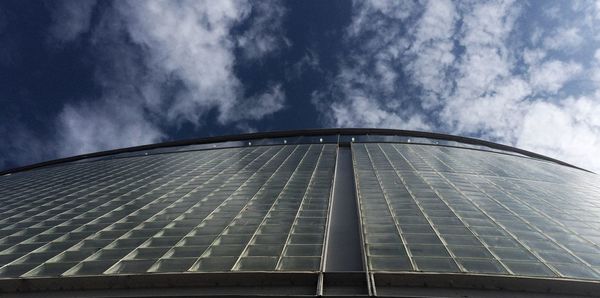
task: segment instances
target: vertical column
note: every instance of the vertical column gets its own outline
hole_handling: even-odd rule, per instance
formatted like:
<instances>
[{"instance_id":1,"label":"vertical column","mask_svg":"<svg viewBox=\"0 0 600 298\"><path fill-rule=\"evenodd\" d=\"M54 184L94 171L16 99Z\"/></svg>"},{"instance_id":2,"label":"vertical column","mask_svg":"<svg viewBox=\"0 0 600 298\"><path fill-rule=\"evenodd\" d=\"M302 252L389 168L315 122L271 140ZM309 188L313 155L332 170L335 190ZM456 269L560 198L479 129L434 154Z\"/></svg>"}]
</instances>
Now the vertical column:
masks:
<instances>
[{"instance_id":1,"label":"vertical column","mask_svg":"<svg viewBox=\"0 0 600 298\"><path fill-rule=\"evenodd\" d=\"M327 244L326 250L325 272L335 272L364 271L362 247L362 242L360 236L359 216L356 196L355 185L352 161L352 153L350 147L339 147L338 151L335 174Z\"/></svg>"}]
</instances>

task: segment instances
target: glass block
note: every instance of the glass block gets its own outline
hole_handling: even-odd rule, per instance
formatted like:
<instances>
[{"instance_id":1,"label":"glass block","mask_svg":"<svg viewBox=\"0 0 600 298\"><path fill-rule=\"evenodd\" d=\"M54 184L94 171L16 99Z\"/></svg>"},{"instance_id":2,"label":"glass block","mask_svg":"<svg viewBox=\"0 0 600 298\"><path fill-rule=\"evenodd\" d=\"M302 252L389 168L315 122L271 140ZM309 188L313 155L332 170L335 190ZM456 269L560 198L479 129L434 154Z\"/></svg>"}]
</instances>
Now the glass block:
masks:
<instances>
[{"instance_id":1,"label":"glass block","mask_svg":"<svg viewBox=\"0 0 600 298\"><path fill-rule=\"evenodd\" d=\"M92 275L100 275L110 267L114 265L114 261L112 260L109 261L103 260L101 261L85 261L80 263L64 273L62 275L69 276Z\"/></svg>"},{"instance_id":2,"label":"glass block","mask_svg":"<svg viewBox=\"0 0 600 298\"><path fill-rule=\"evenodd\" d=\"M148 240L141 245L144 247L170 247L175 245L181 238L182 237L155 237Z\"/></svg>"},{"instance_id":3,"label":"glass block","mask_svg":"<svg viewBox=\"0 0 600 298\"><path fill-rule=\"evenodd\" d=\"M197 258L168 258L164 259L161 259L154 264L148 271L151 272L184 272L191 268L194 263L196 262Z\"/></svg>"},{"instance_id":4,"label":"glass block","mask_svg":"<svg viewBox=\"0 0 600 298\"><path fill-rule=\"evenodd\" d=\"M402 243L402 241L399 235L397 234L367 234L366 237L366 242L370 244L383 243Z\"/></svg>"},{"instance_id":5,"label":"glass block","mask_svg":"<svg viewBox=\"0 0 600 298\"><path fill-rule=\"evenodd\" d=\"M127 259L137 259L141 260L148 259L157 259L164 255L169 249L169 247L147 248L149 247L141 247L136 249L130 253L124 258Z\"/></svg>"},{"instance_id":6,"label":"glass block","mask_svg":"<svg viewBox=\"0 0 600 298\"><path fill-rule=\"evenodd\" d=\"M38 253L30 253L22 257L15 261L15 263L35 263L40 264L53 257L56 255L56 252L42 252Z\"/></svg>"},{"instance_id":7,"label":"glass block","mask_svg":"<svg viewBox=\"0 0 600 298\"><path fill-rule=\"evenodd\" d=\"M419 225L415 224L406 224L401 226L401 229L403 233L428 233L430 234L435 233L431 226L428 224L423 224Z\"/></svg>"},{"instance_id":8,"label":"glass block","mask_svg":"<svg viewBox=\"0 0 600 298\"><path fill-rule=\"evenodd\" d=\"M581 264L557 263L550 263L550 265L554 267L560 274L566 277L574 278L589 279L598 279L599 277L598 273L589 268L587 268Z\"/></svg>"},{"instance_id":9,"label":"glass block","mask_svg":"<svg viewBox=\"0 0 600 298\"><path fill-rule=\"evenodd\" d=\"M490 246L497 247L508 247L517 248L522 246L519 244L514 240L510 238L502 236L483 236L479 238L486 244Z\"/></svg>"},{"instance_id":10,"label":"glass block","mask_svg":"<svg viewBox=\"0 0 600 298\"><path fill-rule=\"evenodd\" d=\"M0 278L14 277L18 277L22 275L37 266L39 264L26 263L25 264L21 264L7 265L1 268L0 269Z\"/></svg>"},{"instance_id":11,"label":"glass block","mask_svg":"<svg viewBox=\"0 0 600 298\"><path fill-rule=\"evenodd\" d=\"M463 266L468 272L477 273L487 273L504 274L508 273L502 266L499 262L495 260L481 259L457 259L457 262Z\"/></svg>"},{"instance_id":12,"label":"glass block","mask_svg":"<svg viewBox=\"0 0 600 298\"><path fill-rule=\"evenodd\" d=\"M191 236L183 238L178 244L178 245L183 246L201 246L210 245L214 240L217 236L215 235L208 235L206 236Z\"/></svg>"},{"instance_id":13,"label":"glass block","mask_svg":"<svg viewBox=\"0 0 600 298\"><path fill-rule=\"evenodd\" d=\"M443 238L445 242L449 245L465 246L466 245L477 246L481 246L482 244L477 238L473 236L459 235L444 235Z\"/></svg>"},{"instance_id":14,"label":"glass block","mask_svg":"<svg viewBox=\"0 0 600 298\"><path fill-rule=\"evenodd\" d=\"M85 249L87 250L66 251L56 256L49 260L49 261L54 262L76 262L81 261L85 259L94 254L97 250L93 249Z\"/></svg>"},{"instance_id":15,"label":"glass block","mask_svg":"<svg viewBox=\"0 0 600 298\"><path fill-rule=\"evenodd\" d=\"M322 235L325 231L325 226L323 225L315 225L301 226L297 225L293 227L292 232L298 234L320 234Z\"/></svg>"},{"instance_id":16,"label":"glass block","mask_svg":"<svg viewBox=\"0 0 600 298\"><path fill-rule=\"evenodd\" d=\"M246 250L246 255L249 256L279 256L281 253L283 249L283 245L249 245ZM289 247L288 245L288 249L289 251Z\"/></svg>"},{"instance_id":17,"label":"glass block","mask_svg":"<svg viewBox=\"0 0 600 298\"><path fill-rule=\"evenodd\" d=\"M238 262L234 270L245 271L270 271L274 270L276 266L278 261L278 257L266 256L249 256L247 257L242 257Z\"/></svg>"},{"instance_id":18,"label":"glass block","mask_svg":"<svg viewBox=\"0 0 600 298\"><path fill-rule=\"evenodd\" d=\"M318 271L320 267L320 263L321 259L320 257L283 257L279 266L278 270L293 271Z\"/></svg>"},{"instance_id":19,"label":"glass block","mask_svg":"<svg viewBox=\"0 0 600 298\"><path fill-rule=\"evenodd\" d=\"M407 256L406 250L405 249L403 245L397 244L368 244L367 247L367 251L368 255L394 256Z\"/></svg>"},{"instance_id":20,"label":"glass block","mask_svg":"<svg viewBox=\"0 0 600 298\"><path fill-rule=\"evenodd\" d=\"M155 262L155 260L124 260L119 262L115 265L106 271L105 274L123 274L142 273L146 272Z\"/></svg>"},{"instance_id":21,"label":"glass block","mask_svg":"<svg viewBox=\"0 0 600 298\"><path fill-rule=\"evenodd\" d=\"M445 247L441 245L431 245L411 244L407 244L407 246L413 256L419 256L442 257L450 257Z\"/></svg>"},{"instance_id":22,"label":"glass block","mask_svg":"<svg viewBox=\"0 0 600 298\"><path fill-rule=\"evenodd\" d=\"M222 244L223 245L232 244L236 244L247 243L253 235L249 234L247 235L223 235L218 238L214 241L214 245L218 245Z\"/></svg>"},{"instance_id":23,"label":"glass block","mask_svg":"<svg viewBox=\"0 0 600 298\"><path fill-rule=\"evenodd\" d=\"M441 272L460 272L460 271L454 260L450 258L443 258L421 257L412 257L418 269L422 271Z\"/></svg>"},{"instance_id":24,"label":"glass block","mask_svg":"<svg viewBox=\"0 0 600 298\"><path fill-rule=\"evenodd\" d=\"M89 260L118 260L122 258L131 252L131 249L101 249L93 255L92 256L87 259Z\"/></svg>"},{"instance_id":25,"label":"glass block","mask_svg":"<svg viewBox=\"0 0 600 298\"><path fill-rule=\"evenodd\" d=\"M321 234L291 234L289 240L290 244L322 244L323 242L323 237L325 237Z\"/></svg>"},{"instance_id":26,"label":"glass block","mask_svg":"<svg viewBox=\"0 0 600 298\"><path fill-rule=\"evenodd\" d=\"M284 244L287 239L288 234L269 234L267 235L257 235L254 237L253 244L257 244L261 245Z\"/></svg>"},{"instance_id":27,"label":"glass block","mask_svg":"<svg viewBox=\"0 0 600 298\"><path fill-rule=\"evenodd\" d=\"M217 246L212 246L207 249L202 256L204 257L213 256L240 256L245 247L244 245L215 245Z\"/></svg>"},{"instance_id":28,"label":"glass block","mask_svg":"<svg viewBox=\"0 0 600 298\"><path fill-rule=\"evenodd\" d=\"M523 249L512 248L490 247L491 251L502 260L512 260L533 261L537 261L537 258L529 252Z\"/></svg>"},{"instance_id":29,"label":"glass block","mask_svg":"<svg viewBox=\"0 0 600 298\"><path fill-rule=\"evenodd\" d=\"M374 271L409 271L413 270L410 262L408 257L396 256L398 257L388 257L370 256L369 261L370 269Z\"/></svg>"},{"instance_id":30,"label":"glass block","mask_svg":"<svg viewBox=\"0 0 600 298\"><path fill-rule=\"evenodd\" d=\"M505 261L504 263L513 273L517 275L534 276L539 276L552 277L556 276L547 266L541 263L537 262L519 262Z\"/></svg>"},{"instance_id":31,"label":"glass block","mask_svg":"<svg viewBox=\"0 0 600 298\"><path fill-rule=\"evenodd\" d=\"M190 270L192 271L215 272L230 271L234 265L238 258L236 257L204 257L197 260Z\"/></svg>"},{"instance_id":32,"label":"glass block","mask_svg":"<svg viewBox=\"0 0 600 298\"><path fill-rule=\"evenodd\" d=\"M39 266L24 274L23 276L30 277L41 277L58 276L79 263L76 262L72 262L68 263L46 263Z\"/></svg>"},{"instance_id":33,"label":"glass block","mask_svg":"<svg viewBox=\"0 0 600 298\"><path fill-rule=\"evenodd\" d=\"M290 245L292 244L288 245L287 244L284 255L287 256L321 256L323 247L320 245L304 244L306 245Z\"/></svg>"},{"instance_id":34,"label":"glass block","mask_svg":"<svg viewBox=\"0 0 600 298\"><path fill-rule=\"evenodd\" d=\"M404 240L405 238L406 243L417 244L425 244L438 245L442 245L442 243L436 234L403 234Z\"/></svg>"},{"instance_id":35,"label":"glass block","mask_svg":"<svg viewBox=\"0 0 600 298\"><path fill-rule=\"evenodd\" d=\"M23 256L23 254L0 254L0 266L10 263Z\"/></svg>"},{"instance_id":36,"label":"glass block","mask_svg":"<svg viewBox=\"0 0 600 298\"><path fill-rule=\"evenodd\" d=\"M171 258L197 258L201 256L205 250L206 250L207 246L187 246L185 247L175 247L168 251L164 256L164 257Z\"/></svg>"}]
</instances>

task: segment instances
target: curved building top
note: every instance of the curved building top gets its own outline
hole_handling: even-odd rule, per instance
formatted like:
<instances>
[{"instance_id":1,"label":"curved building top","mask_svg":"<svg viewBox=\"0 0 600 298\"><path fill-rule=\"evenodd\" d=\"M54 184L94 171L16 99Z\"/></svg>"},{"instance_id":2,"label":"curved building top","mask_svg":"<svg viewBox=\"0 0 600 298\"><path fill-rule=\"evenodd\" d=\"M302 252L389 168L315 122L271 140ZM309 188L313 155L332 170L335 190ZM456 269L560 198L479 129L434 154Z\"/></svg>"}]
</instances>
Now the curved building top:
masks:
<instances>
[{"instance_id":1,"label":"curved building top","mask_svg":"<svg viewBox=\"0 0 600 298\"><path fill-rule=\"evenodd\" d=\"M57 159L0 171L0 175L12 173L66 162L95 160L102 158L118 158L131 156L198 150L268 145L288 144L333 143L348 143L352 142L367 143L383 142L388 143L408 143L450 146L518 155L549 161L574 168L585 170L562 161L529 151L510 146L473 138L438 133L406 130L367 128L334 128L332 129L316 129L263 132L190 139L130 147L91 153Z\"/></svg>"},{"instance_id":2,"label":"curved building top","mask_svg":"<svg viewBox=\"0 0 600 298\"><path fill-rule=\"evenodd\" d=\"M595 174L531 152L473 139L422 132L374 129L331 129L321 130L261 133L157 144L95 153L42 163L4 172L0 179L0 296L13 295L121 296L282 295L315 296L486 296L531 294L563 296L570 295L595 296L600 290L600 180Z\"/></svg>"}]
</instances>

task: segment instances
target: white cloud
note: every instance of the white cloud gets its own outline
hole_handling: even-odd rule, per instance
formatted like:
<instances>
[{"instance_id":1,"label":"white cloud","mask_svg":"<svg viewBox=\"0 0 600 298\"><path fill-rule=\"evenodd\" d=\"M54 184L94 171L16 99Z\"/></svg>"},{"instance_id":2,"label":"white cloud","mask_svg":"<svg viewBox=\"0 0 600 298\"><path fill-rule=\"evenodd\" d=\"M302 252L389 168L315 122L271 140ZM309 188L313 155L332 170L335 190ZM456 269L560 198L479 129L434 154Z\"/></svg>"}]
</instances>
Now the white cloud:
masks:
<instances>
[{"instance_id":1,"label":"white cloud","mask_svg":"<svg viewBox=\"0 0 600 298\"><path fill-rule=\"evenodd\" d=\"M96 0L58 0L49 3L53 6L52 15L53 22L50 28L50 33L54 39L64 42L74 40L81 34L86 32L90 25L93 9L96 4Z\"/></svg>"},{"instance_id":2,"label":"white cloud","mask_svg":"<svg viewBox=\"0 0 600 298\"><path fill-rule=\"evenodd\" d=\"M254 2L252 8L252 12L251 24L249 24L249 29L236 39L238 44L243 50L245 57L249 59L255 59L263 57L265 53L274 51L278 49L283 45L290 46L290 42L282 33L282 20L286 12L283 6L273 0L264 0L262 1Z\"/></svg>"},{"instance_id":3,"label":"white cloud","mask_svg":"<svg viewBox=\"0 0 600 298\"><path fill-rule=\"evenodd\" d=\"M543 42L544 46L549 49L556 50L575 49L581 46L584 40L580 33L580 29L576 27L570 27L568 28L560 28L551 33L551 35L545 38Z\"/></svg>"},{"instance_id":4,"label":"white cloud","mask_svg":"<svg viewBox=\"0 0 600 298\"><path fill-rule=\"evenodd\" d=\"M530 69L530 83L536 92L545 92L556 93L567 82L574 79L576 75L580 74L582 70L582 66L577 63L571 62L565 62L557 60L553 60L551 61L547 61L540 65L536 65Z\"/></svg>"},{"instance_id":5,"label":"white cloud","mask_svg":"<svg viewBox=\"0 0 600 298\"><path fill-rule=\"evenodd\" d=\"M164 137L159 128L146 119L143 112L139 110L139 106L130 106L124 105L122 100L116 98L96 103L77 105L67 105L60 114L58 121L59 141L62 145L56 149L59 156L67 156L92 152L100 150L154 143Z\"/></svg>"},{"instance_id":6,"label":"white cloud","mask_svg":"<svg viewBox=\"0 0 600 298\"><path fill-rule=\"evenodd\" d=\"M438 105L441 97L447 96L451 90L451 86L447 77L455 60L455 56L452 51L454 47L452 38L455 31L455 24L457 17L456 10L452 1L429 1L426 6L424 13L416 27L415 40L411 47L410 55L406 65L407 70L418 85L419 84L424 90L423 105L428 108L433 107Z\"/></svg>"},{"instance_id":7,"label":"white cloud","mask_svg":"<svg viewBox=\"0 0 600 298\"><path fill-rule=\"evenodd\" d=\"M115 1L102 12L98 25L90 28L89 11L71 2L57 10L57 15L70 15L66 22L56 19L54 27L63 28L58 38L66 41L75 39L82 32L92 32L92 41L98 50L97 56L101 63L97 75L97 82L103 87L101 96L90 103L65 106L57 121L57 128L61 137L56 145L61 155L66 155L155 142L165 139L163 129L189 123L197 127L204 125L208 114L213 111L219 124L250 127L247 121L259 120L285 107L285 95L279 83L271 83L264 89L249 95L234 71L236 61L235 50L240 49L245 59L258 59L278 49L286 40L282 37L279 24L285 12L279 3L263 2L253 5L246 1L218 1ZM234 36L231 29L244 22L245 30Z\"/></svg>"},{"instance_id":8,"label":"white cloud","mask_svg":"<svg viewBox=\"0 0 600 298\"><path fill-rule=\"evenodd\" d=\"M348 102L343 102L334 103L331 108L335 122L336 127L379 127L383 128L396 127L402 127L403 129L420 130L427 130L429 127L423 120L420 115L405 115L401 116L397 113L390 112L385 108L380 106L376 100L362 96L357 95L350 98Z\"/></svg>"},{"instance_id":9,"label":"white cloud","mask_svg":"<svg viewBox=\"0 0 600 298\"><path fill-rule=\"evenodd\" d=\"M595 12L585 8L590 5L572 8L581 15L573 16L571 11L556 9L542 17L550 18L550 22L562 21L558 29L548 28L538 25L531 28L531 36L520 31L532 13L523 10L535 8L521 2L507 1L493 1L469 3L457 3L445 1L427 1L424 5L405 9L405 2L394 6L405 13L384 13L397 11L389 1L379 8L380 2L354 4L353 22L348 27L347 44L359 45L349 60L344 60L339 73L332 78L328 91L315 93L313 101L326 117L326 122L342 126L383 126L395 128L409 127L442 131L449 133L478 137L527 149L598 171L600 167L600 107L600 72L596 70L600 64L600 54L590 56L588 49L599 32L589 20ZM326 109L325 98L336 97L330 109ZM575 82L579 88L573 88L569 82ZM583 75L590 77L587 81L582 80ZM409 78L407 83L398 78Z\"/></svg>"},{"instance_id":10,"label":"white cloud","mask_svg":"<svg viewBox=\"0 0 600 298\"><path fill-rule=\"evenodd\" d=\"M600 115L600 93L594 98L583 97L579 98L570 98L558 104L543 102L535 102L529 109L524 118L524 122L516 145L521 148L533 151L545 155L557 157L585 168L597 171L600 167L600 124L600 120L597 115Z\"/></svg>"}]
</instances>

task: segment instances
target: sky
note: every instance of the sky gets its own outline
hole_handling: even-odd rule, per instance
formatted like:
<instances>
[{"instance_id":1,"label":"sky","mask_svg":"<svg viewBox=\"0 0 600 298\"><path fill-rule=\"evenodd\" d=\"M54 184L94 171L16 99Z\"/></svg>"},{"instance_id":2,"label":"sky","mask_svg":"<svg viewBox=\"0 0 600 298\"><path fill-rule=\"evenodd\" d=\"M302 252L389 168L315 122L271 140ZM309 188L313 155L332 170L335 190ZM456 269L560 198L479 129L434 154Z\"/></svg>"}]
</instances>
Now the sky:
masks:
<instances>
[{"instance_id":1,"label":"sky","mask_svg":"<svg viewBox=\"0 0 600 298\"><path fill-rule=\"evenodd\" d=\"M228 1L55 0L44 1L0 0L0 157L0 170L72 155L166 141L260 131L338 127L367 127L430 131L483 139L543 154L596 172L600 171L600 1L382 1Z\"/></svg>"}]
</instances>

